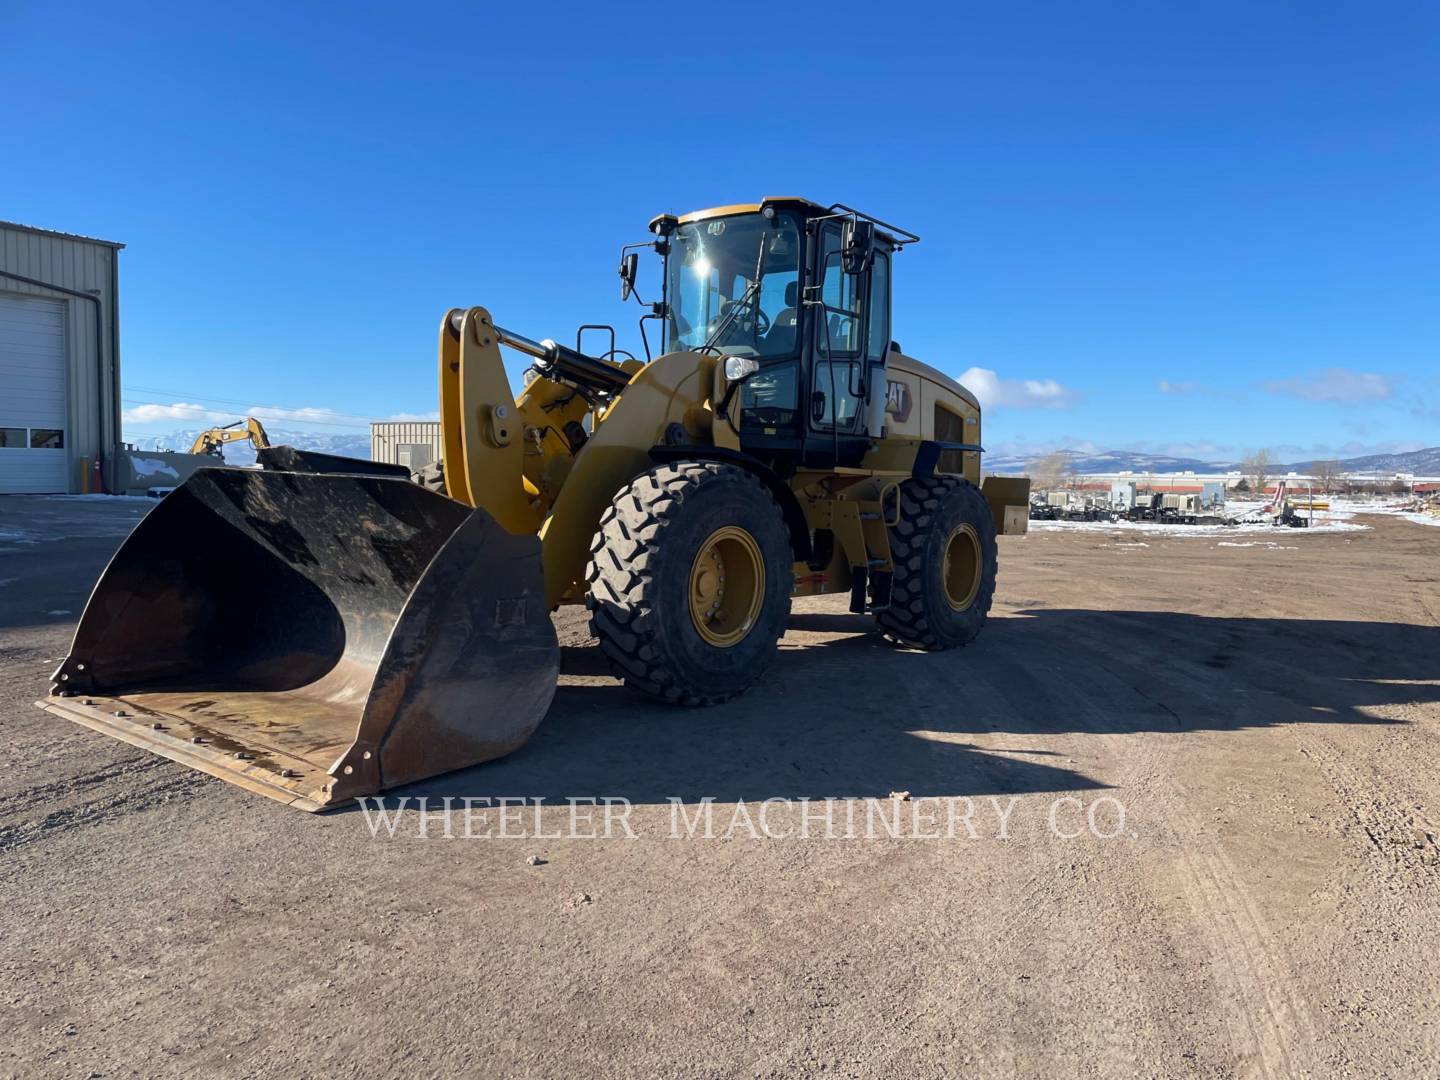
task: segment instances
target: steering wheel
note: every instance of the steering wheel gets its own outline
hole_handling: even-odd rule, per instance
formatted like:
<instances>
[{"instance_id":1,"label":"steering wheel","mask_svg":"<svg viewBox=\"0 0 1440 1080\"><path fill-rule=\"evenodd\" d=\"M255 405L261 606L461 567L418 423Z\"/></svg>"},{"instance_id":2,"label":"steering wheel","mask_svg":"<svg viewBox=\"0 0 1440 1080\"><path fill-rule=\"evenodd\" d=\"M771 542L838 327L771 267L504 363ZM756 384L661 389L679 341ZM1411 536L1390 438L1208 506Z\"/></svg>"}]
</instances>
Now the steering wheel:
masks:
<instances>
[{"instance_id":1,"label":"steering wheel","mask_svg":"<svg viewBox=\"0 0 1440 1080\"><path fill-rule=\"evenodd\" d=\"M758 337L768 333L771 327L771 319L757 304L747 303L744 310L736 314L730 325L732 329L744 320L748 311L755 324L755 333ZM726 301L722 306L713 325L719 325L731 311L740 306L740 301Z\"/></svg>"}]
</instances>

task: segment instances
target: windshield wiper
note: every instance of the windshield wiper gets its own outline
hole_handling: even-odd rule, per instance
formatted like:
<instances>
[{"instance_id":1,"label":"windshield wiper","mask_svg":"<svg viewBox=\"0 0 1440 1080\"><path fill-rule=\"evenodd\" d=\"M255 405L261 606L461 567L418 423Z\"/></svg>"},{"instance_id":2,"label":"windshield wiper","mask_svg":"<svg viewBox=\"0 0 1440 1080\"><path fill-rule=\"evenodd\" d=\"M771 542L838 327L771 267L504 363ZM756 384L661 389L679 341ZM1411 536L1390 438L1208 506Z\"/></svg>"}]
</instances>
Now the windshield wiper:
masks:
<instances>
[{"instance_id":1,"label":"windshield wiper","mask_svg":"<svg viewBox=\"0 0 1440 1080\"><path fill-rule=\"evenodd\" d=\"M766 237L762 230L757 255L756 271L753 279L737 301L733 302L730 309L698 351L702 353L713 349L718 352L717 342L740 311L752 307L752 299L760 289Z\"/></svg>"}]
</instances>

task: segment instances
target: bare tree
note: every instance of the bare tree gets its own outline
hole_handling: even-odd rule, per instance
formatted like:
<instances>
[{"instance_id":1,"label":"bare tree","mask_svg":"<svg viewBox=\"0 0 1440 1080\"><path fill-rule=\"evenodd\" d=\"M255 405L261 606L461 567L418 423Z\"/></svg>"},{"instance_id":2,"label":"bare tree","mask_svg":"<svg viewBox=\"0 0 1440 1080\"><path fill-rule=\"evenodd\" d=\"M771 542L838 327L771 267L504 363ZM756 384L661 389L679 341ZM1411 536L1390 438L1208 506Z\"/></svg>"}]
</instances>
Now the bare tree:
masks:
<instances>
[{"instance_id":1,"label":"bare tree","mask_svg":"<svg viewBox=\"0 0 1440 1080\"><path fill-rule=\"evenodd\" d=\"M1317 485L1321 486L1326 495L1330 494L1334 488L1338 487L1343 476L1343 470L1339 461L1333 460L1314 461L1311 466L1311 471Z\"/></svg>"},{"instance_id":2,"label":"bare tree","mask_svg":"<svg viewBox=\"0 0 1440 1080\"><path fill-rule=\"evenodd\" d=\"M1267 487L1274 464L1273 458L1268 448L1259 448L1241 462L1241 470L1249 479L1253 490L1257 493L1262 495L1267 491Z\"/></svg>"},{"instance_id":3,"label":"bare tree","mask_svg":"<svg viewBox=\"0 0 1440 1080\"><path fill-rule=\"evenodd\" d=\"M1066 480L1069 472L1069 461L1064 453L1057 451L1046 455L1034 462L1031 468L1032 488L1048 492L1060 488Z\"/></svg>"}]
</instances>

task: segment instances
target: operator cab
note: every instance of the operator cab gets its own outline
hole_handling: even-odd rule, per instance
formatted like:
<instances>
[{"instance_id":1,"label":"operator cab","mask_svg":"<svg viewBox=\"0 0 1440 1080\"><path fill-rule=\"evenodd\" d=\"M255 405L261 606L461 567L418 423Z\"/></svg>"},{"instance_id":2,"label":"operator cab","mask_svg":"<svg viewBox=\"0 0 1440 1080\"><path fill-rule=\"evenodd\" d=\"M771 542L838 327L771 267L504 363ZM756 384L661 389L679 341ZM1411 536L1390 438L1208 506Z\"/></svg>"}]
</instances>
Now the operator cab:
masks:
<instances>
[{"instance_id":1,"label":"operator cab","mask_svg":"<svg viewBox=\"0 0 1440 1080\"><path fill-rule=\"evenodd\" d=\"M738 406L728 409L746 451L794 466L856 465L883 431L886 390L885 364L890 347L890 264L893 253L919 237L841 205L826 207L800 199L768 199L757 205L724 207L679 217L661 216L650 224L667 245L664 302L665 351L688 350L746 358L759 366L740 386Z\"/></svg>"}]
</instances>

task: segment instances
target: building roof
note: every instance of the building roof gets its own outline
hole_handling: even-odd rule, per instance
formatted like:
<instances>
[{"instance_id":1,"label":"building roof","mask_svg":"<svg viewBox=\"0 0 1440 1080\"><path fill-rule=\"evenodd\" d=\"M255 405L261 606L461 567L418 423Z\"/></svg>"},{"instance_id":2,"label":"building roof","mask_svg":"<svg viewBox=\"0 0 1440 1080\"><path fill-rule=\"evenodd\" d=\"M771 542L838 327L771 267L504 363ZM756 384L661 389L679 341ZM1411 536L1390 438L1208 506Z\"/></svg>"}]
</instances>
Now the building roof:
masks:
<instances>
[{"instance_id":1,"label":"building roof","mask_svg":"<svg viewBox=\"0 0 1440 1080\"><path fill-rule=\"evenodd\" d=\"M110 247L117 250L122 249L126 246L124 243L77 234L42 228L21 223L0 220L0 228L12 229L35 234L98 244Z\"/></svg>"}]
</instances>

